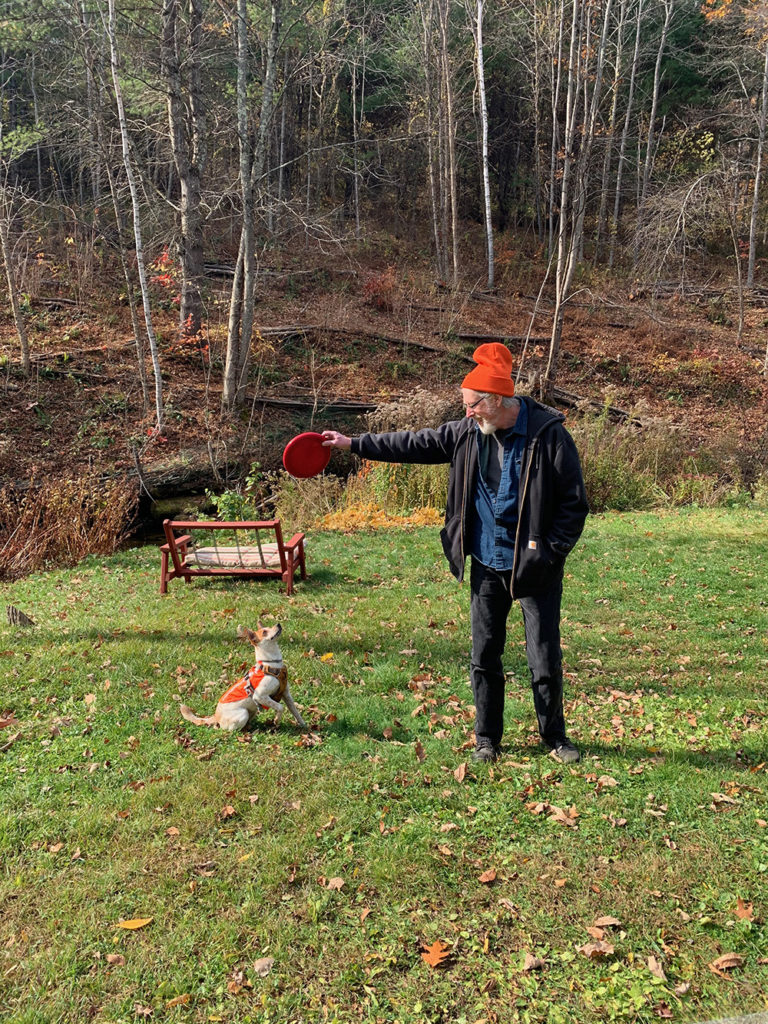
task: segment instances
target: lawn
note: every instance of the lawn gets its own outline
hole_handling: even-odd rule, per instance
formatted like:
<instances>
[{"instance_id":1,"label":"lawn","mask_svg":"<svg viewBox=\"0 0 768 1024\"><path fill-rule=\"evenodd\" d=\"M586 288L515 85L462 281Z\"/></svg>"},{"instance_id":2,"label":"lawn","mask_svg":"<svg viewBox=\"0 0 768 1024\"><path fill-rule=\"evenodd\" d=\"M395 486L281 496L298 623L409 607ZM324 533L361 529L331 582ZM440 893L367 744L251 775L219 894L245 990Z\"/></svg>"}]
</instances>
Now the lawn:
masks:
<instances>
[{"instance_id":1,"label":"lawn","mask_svg":"<svg viewBox=\"0 0 768 1024\"><path fill-rule=\"evenodd\" d=\"M569 729L585 755L578 766L561 767L537 745L518 609L512 610L507 655L509 682L503 758L494 766L472 764L472 706L468 680L468 590L448 575L434 527L360 534L312 533L308 548L310 577L287 599L275 583L201 581L158 594L159 556L154 548L133 549L5 586L3 600L33 615L35 628L0 626L0 716L18 718L0 731L0 1019L20 1023L153 1021L495 1023L695 1020L768 1008L768 799L768 711L764 700L768 663L768 532L765 513L741 509L593 517L567 568L563 631ZM178 714L180 701L207 715L220 692L248 666L251 651L235 631L260 619L281 622L292 691L313 731L304 738L288 714L277 732L266 712L249 734L236 736L189 725Z\"/></svg>"}]
</instances>

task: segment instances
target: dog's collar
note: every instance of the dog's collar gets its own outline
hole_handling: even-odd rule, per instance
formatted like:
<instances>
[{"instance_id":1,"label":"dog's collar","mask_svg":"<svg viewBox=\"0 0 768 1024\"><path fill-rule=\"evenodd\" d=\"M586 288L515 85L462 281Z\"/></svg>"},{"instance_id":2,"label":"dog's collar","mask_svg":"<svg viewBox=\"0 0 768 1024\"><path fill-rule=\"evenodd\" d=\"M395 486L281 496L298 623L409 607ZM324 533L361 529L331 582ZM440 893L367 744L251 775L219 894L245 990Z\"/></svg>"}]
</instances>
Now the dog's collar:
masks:
<instances>
[{"instance_id":1,"label":"dog's collar","mask_svg":"<svg viewBox=\"0 0 768 1024\"><path fill-rule=\"evenodd\" d=\"M262 670L265 674L276 675L280 672L283 666L283 662L273 663L261 661L257 661L256 666Z\"/></svg>"}]
</instances>

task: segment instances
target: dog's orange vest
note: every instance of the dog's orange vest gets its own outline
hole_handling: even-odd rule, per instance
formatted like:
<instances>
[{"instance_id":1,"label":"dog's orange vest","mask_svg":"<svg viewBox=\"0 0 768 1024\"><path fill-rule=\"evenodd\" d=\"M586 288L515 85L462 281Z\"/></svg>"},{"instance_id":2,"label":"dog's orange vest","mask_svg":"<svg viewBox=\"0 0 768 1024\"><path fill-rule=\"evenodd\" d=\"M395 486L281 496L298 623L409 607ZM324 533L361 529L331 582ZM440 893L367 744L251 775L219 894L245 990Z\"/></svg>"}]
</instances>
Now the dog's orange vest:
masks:
<instances>
[{"instance_id":1,"label":"dog's orange vest","mask_svg":"<svg viewBox=\"0 0 768 1024\"><path fill-rule=\"evenodd\" d=\"M278 672L265 670L263 663L258 662L247 674L230 687L220 699L218 703L229 703L252 698L256 689L266 674L277 677L279 684L277 691L271 695L273 700L280 702L287 686L287 670L283 665Z\"/></svg>"}]
</instances>

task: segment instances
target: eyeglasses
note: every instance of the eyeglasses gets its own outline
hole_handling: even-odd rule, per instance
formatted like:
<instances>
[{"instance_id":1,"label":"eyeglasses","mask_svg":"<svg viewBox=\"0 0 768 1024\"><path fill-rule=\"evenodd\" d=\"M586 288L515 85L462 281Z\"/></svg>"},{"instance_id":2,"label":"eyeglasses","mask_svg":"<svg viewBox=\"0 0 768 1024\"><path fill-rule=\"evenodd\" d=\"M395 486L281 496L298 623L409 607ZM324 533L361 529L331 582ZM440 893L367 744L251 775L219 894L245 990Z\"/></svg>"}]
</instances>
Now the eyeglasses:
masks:
<instances>
[{"instance_id":1,"label":"eyeglasses","mask_svg":"<svg viewBox=\"0 0 768 1024\"><path fill-rule=\"evenodd\" d=\"M484 394L474 402L463 402L464 408L468 410L474 411L479 404L486 400L489 396L488 394Z\"/></svg>"}]
</instances>

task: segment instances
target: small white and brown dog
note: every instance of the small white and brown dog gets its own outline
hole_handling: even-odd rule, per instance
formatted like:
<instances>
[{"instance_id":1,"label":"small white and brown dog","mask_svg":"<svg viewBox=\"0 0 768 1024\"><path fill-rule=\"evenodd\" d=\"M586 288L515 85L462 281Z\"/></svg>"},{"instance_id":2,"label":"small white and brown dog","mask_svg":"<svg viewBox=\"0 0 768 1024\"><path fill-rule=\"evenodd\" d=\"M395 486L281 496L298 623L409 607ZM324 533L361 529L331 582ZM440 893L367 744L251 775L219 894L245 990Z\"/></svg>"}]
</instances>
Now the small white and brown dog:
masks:
<instances>
[{"instance_id":1,"label":"small white and brown dog","mask_svg":"<svg viewBox=\"0 0 768 1024\"><path fill-rule=\"evenodd\" d=\"M218 726L227 731L239 731L245 728L256 714L263 708L272 708L276 711L275 726L279 726L284 710L284 705L288 707L300 727L306 730L307 726L293 700L288 687L287 673L278 641L282 628L279 623L272 627L262 627L260 622L257 630L238 628L238 635L249 640L255 648L255 663L248 673L227 690L220 699L213 714L206 717L197 716L187 705L180 705L180 712L185 719L196 725Z\"/></svg>"}]
</instances>

